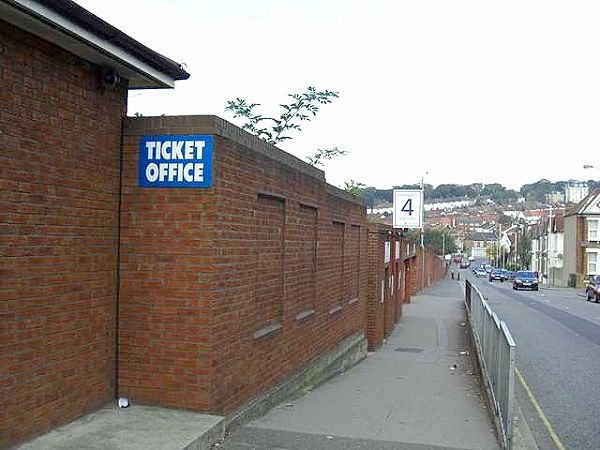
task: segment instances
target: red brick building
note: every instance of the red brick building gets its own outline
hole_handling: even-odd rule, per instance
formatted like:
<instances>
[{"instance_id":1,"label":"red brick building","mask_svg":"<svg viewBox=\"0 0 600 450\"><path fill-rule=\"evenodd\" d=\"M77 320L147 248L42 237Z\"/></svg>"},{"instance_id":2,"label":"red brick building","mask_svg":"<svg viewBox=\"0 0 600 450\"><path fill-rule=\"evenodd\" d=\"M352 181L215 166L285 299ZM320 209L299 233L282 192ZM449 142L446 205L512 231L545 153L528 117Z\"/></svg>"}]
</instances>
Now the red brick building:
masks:
<instances>
[{"instance_id":1,"label":"red brick building","mask_svg":"<svg viewBox=\"0 0 600 450\"><path fill-rule=\"evenodd\" d=\"M119 313L119 392L147 403L186 407L227 415L350 334L364 330L367 278L360 269L366 265L366 208L360 199L325 183L323 172L214 116L127 118L123 133L123 180L121 226L121 257ZM209 136L214 138L212 185L203 189L139 187L138 177L140 137L155 135Z\"/></svg>"},{"instance_id":2,"label":"red brick building","mask_svg":"<svg viewBox=\"0 0 600 450\"><path fill-rule=\"evenodd\" d=\"M117 391L116 380L117 321L121 136L122 118L126 115L126 89L146 87L172 87L175 81L189 77L178 64L146 48L72 2L46 0L42 2L0 1L0 154L0 379L2 395L0 419L0 449L73 419L114 399Z\"/></svg>"},{"instance_id":3,"label":"red brick building","mask_svg":"<svg viewBox=\"0 0 600 450\"><path fill-rule=\"evenodd\" d=\"M394 327L409 296L443 276L443 267L435 257L421 254L415 244L391 242L385 230L370 231L364 201L326 183L323 172L214 116L125 118L127 89L170 87L190 76L176 63L142 45L68 0L0 1L0 76L2 80L0 128L0 379L1 386L0 449L10 447L90 412L124 394L137 402L230 415L326 353L344 345L356 348L357 359L367 343L375 348Z\"/></svg>"}]
</instances>

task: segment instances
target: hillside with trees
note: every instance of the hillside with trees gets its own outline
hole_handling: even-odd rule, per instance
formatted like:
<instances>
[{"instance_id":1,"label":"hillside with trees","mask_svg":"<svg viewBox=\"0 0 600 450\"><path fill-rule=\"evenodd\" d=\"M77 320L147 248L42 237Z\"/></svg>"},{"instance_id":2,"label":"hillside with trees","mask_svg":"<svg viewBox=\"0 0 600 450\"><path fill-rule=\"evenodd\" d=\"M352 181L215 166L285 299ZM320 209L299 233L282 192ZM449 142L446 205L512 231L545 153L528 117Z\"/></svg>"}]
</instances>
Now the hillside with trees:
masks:
<instances>
[{"instance_id":1,"label":"hillside with trees","mask_svg":"<svg viewBox=\"0 0 600 450\"><path fill-rule=\"evenodd\" d=\"M551 182L545 178L535 183L523 185L518 192L507 188L498 183L487 184L475 183L467 185L457 184L441 184L434 188L431 184L424 183L424 194L426 201L462 198L476 199L482 197L488 198L500 205L506 205L514 203L521 198L531 201L545 202L548 195L555 193L564 193L564 186L568 181ZM373 187L366 187L361 190L361 196L365 198L368 207L375 207L379 205L391 204L393 200L393 189L420 189L420 184L395 186L389 189L380 189ZM600 187L600 182L593 180L587 180L588 186L590 191Z\"/></svg>"}]
</instances>

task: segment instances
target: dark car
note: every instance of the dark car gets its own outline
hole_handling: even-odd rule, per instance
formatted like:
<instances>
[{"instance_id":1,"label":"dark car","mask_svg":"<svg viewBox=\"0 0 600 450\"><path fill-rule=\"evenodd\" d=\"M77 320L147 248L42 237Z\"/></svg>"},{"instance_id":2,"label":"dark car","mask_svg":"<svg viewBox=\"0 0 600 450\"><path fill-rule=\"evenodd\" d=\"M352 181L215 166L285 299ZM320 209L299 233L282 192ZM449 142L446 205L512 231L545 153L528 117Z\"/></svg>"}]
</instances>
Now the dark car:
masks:
<instances>
[{"instance_id":1,"label":"dark car","mask_svg":"<svg viewBox=\"0 0 600 450\"><path fill-rule=\"evenodd\" d=\"M499 281L503 282L505 280L506 276L505 272L501 269L494 269L490 272L489 276L489 280L490 282L495 281Z\"/></svg>"},{"instance_id":2,"label":"dark car","mask_svg":"<svg viewBox=\"0 0 600 450\"><path fill-rule=\"evenodd\" d=\"M512 287L516 290L521 289L526 289L533 290L537 291L539 288L538 284L538 280L535 272L531 271L517 271L514 278Z\"/></svg>"},{"instance_id":3,"label":"dark car","mask_svg":"<svg viewBox=\"0 0 600 450\"><path fill-rule=\"evenodd\" d=\"M600 302L600 275L590 276L589 282L586 287L586 297L587 301L591 301Z\"/></svg>"}]
</instances>

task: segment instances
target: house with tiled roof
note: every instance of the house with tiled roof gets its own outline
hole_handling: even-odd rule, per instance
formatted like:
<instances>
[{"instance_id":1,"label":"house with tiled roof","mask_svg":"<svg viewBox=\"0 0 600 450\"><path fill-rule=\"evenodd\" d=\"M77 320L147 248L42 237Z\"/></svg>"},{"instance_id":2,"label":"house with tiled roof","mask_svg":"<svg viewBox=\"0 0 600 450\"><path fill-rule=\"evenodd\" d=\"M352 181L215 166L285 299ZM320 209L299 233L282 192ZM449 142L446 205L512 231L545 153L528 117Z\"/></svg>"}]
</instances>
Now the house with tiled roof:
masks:
<instances>
[{"instance_id":1,"label":"house with tiled roof","mask_svg":"<svg viewBox=\"0 0 600 450\"><path fill-rule=\"evenodd\" d=\"M566 286L568 282L568 274L565 270L564 263L564 245L565 241L564 230L564 217L565 213L564 209L548 209L537 224L532 227L531 262L531 269L539 273L541 283L551 285Z\"/></svg>"},{"instance_id":2,"label":"house with tiled roof","mask_svg":"<svg viewBox=\"0 0 600 450\"><path fill-rule=\"evenodd\" d=\"M571 286L582 286L585 279L592 275L600 275L600 189L595 189L573 208L568 211L565 215L564 232L565 236L564 259L564 269L568 277L567 284Z\"/></svg>"},{"instance_id":3,"label":"house with tiled roof","mask_svg":"<svg viewBox=\"0 0 600 450\"><path fill-rule=\"evenodd\" d=\"M470 256L472 256L476 259L487 258L487 248L495 244L496 240L496 235L492 232L473 232L465 234L464 243L464 251Z\"/></svg>"}]
</instances>

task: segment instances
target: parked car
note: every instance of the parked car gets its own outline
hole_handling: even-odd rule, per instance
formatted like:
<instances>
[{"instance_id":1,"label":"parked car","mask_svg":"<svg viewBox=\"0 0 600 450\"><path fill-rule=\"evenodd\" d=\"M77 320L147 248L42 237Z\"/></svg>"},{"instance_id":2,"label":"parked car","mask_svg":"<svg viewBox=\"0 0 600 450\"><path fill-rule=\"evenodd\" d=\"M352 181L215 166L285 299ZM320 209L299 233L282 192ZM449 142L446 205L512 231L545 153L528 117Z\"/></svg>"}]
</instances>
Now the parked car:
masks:
<instances>
[{"instance_id":1,"label":"parked car","mask_svg":"<svg viewBox=\"0 0 600 450\"><path fill-rule=\"evenodd\" d=\"M489 280L490 282L494 281L498 281L503 282L505 279L505 274L503 270L501 269L493 269L489 274Z\"/></svg>"},{"instance_id":2,"label":"parked car","mask_svg":"<svg viewBox=\"0 0 600 450\"><path fill-rule=\"evenodd\" d=\"M586 287L586 297L587 301L591 301L600 302L600 275L596 275L594 276L590 276L589 281Z\"/></svg>"},{"instance_id":3,"label":"parked car","mask_svg":"<svg viewBox=\"0 0 600 450\"><path fill-rule=\"evenodd\" d=\"M531 271L521 270L523 271L517 271L514 278L512 287L516 290L521 289L526 289L538 291L539 287L538 283L538 279L535 272Z\"/></svg>"}]
</instances>

